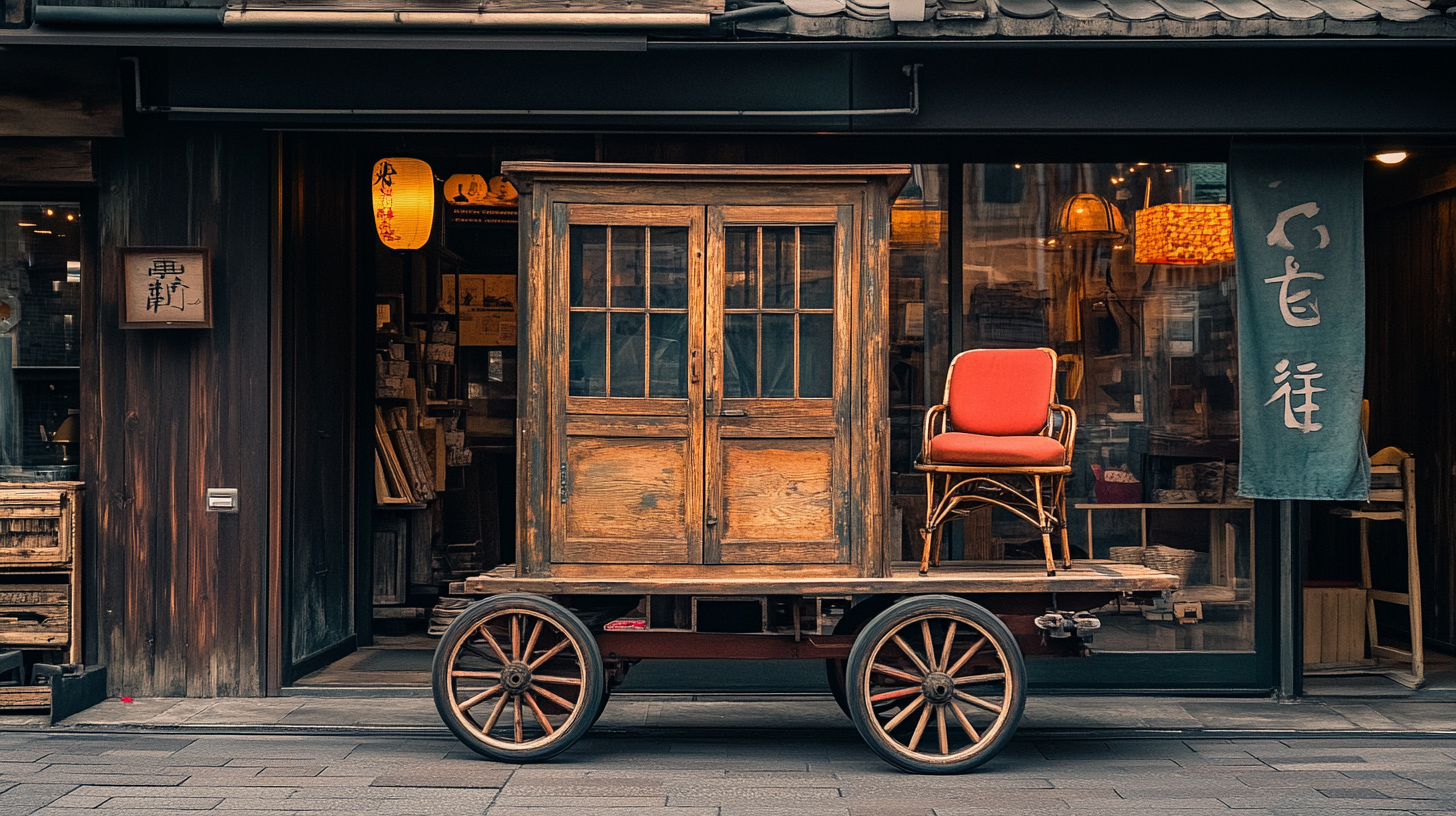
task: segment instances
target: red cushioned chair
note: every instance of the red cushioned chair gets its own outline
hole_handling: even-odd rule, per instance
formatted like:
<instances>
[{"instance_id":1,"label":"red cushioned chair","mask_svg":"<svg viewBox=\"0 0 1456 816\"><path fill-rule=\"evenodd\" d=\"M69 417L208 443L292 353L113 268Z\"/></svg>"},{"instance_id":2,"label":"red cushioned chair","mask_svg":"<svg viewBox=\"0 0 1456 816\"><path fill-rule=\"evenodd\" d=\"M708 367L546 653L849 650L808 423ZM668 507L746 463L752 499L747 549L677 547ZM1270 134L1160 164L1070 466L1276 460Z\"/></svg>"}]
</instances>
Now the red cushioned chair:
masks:
<instances>
[{"instance_id":1,"label":"red cushioned chair","mask_svg":"<svg viewBox=\"0 0 1456 816\"><path fill-rule=\"evenodd\" d=\"M1077 418L1071 408L1055 403L1056 353L1049 348L1033 349L982 349L963 352L952 359L943 404L930 408L925 417L922 451L915 468L926 473L927 515L920 573L925 575L932 564L938 565L941 527L954 517L968 514L972 505L986 503L1004 507L1041 530L1048 576L1056 571L1050 535L1060 530L1063 568L1071 568L1071 558L1065 526L1065 479L1069 473Z\"/></svg>"}]
</instances>

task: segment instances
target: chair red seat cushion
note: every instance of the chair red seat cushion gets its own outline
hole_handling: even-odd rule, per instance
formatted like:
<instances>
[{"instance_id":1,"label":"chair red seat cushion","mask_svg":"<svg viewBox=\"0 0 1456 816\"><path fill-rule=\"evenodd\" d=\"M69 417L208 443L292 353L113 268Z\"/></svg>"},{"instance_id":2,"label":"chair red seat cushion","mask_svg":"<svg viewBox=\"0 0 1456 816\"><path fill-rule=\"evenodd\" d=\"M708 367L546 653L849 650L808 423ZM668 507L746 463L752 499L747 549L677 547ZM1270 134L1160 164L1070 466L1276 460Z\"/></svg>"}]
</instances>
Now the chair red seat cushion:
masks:
<instances>
[{"instance_id":1,"label":"chair red seat cushion","mask_svg":"<svg viewBox=\"0 0 1456 816\"><path fill-rule=\"evenodd\" d=\"M1044 436L993 436L967 433L947 432L933 437L930 442L928 460L934 464L955 464L1009 467L1023 466L1040 467L1057 467L1065 464L1066 451L1058 441Z\"/></svg>"}]
</instances>

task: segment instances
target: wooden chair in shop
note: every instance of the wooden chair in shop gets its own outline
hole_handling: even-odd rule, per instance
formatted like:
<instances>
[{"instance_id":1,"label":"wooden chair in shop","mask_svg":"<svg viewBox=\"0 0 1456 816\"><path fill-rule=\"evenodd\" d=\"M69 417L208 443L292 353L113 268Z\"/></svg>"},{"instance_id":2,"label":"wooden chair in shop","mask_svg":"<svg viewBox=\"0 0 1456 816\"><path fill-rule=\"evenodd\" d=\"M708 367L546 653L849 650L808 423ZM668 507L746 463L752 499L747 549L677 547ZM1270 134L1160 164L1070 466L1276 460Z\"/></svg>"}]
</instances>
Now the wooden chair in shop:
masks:
<instances>
[{"instance_id":1,"label":"wooden chair in shop","mask_svg":"<svg viewBox=\"0 0 1456 816\"><path fill-rule=\"evenodd\" d=\"M1395 447L1387 447L1371 456L1371 486L1369 503L1356 507L1338 507L1330 511L1339 517L1358 519L1361 567L1360 587L1365 592L1365 618L1372 666L1313 673L1322 674L1382 674L1413 689L1424 683L1423 626L1421 612L1420 577L1417 543L1415 503L1415 472L1413 456ZM1403 523L1406 543L1406 592L1378 589L1373 586L1369 537L1369 526L1371 521L1398 521ZM1376 608L1378 601L1407 608L1411 641L1409 650L1380 644ZM1380 661L1391 661L1408 664L1409 671L1391 668ZM1369 421L1362 415L1362 424Z\"/></svg>"},{"instance_id":2,"label":"wooden chair in shop","mask_svg":"<svg viewBox=\"0 0 1456 816\"><path fill-rule=\"evenodd\" d=\"M981 349L962 352L951 362L943 403L929 409L925 418L921 454L914 467L926 475L927 504L920 575L939 563L941 530L946 523L983 503L1002 507L1040 529L1048 576L1057 570L1050 536L1060 530L1063 569L1072 566L1066 530L1065 481L1070 472L1077 417L1071 408L1056 403L1055 389L1057 360L1054 350L1044 349Z\"/></svg>"}]
</instances>

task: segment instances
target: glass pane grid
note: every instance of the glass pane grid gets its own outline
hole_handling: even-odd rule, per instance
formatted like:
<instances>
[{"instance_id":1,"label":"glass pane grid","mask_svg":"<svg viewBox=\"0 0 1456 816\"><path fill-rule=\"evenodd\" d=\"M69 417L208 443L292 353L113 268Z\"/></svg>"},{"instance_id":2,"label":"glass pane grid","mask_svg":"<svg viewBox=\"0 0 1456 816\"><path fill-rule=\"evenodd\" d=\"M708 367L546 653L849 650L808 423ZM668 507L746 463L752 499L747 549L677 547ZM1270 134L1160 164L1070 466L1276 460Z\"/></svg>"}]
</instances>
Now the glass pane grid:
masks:
<instances>
[{"instance_id":1,"label":"glass pane grid","mask_svg":"<svg viewBox=\"0 0 1456 816\"><path fill-rule=\"evenodd\" d=\"M753 320L752 376L745 361L736 362L738 394L725 384L725 396L741 398L799 399L832 397L833 236L834 227L760 226L726 229L725 342L729 356L749 351L741 347L747 317ZM805 236L813 240L816 257L824 266L812 269L815 292L805 295ZM782 291L787 277L789 297ZM744 389L745 380L751 380L751 389ZM748 300L751 306L732 305ZM762 285L751 286L755 279Z\"/></svg>"},{"instance_id":2,"label":"glass pane grid","mask_svg":"<svg viewBox=\"0 0 1456 816\"><path fill-rule=\"evenodd\" d=\"M686 398L686 248L688 233L687 227L574 226L571 244L570 353L569 395L576 396L607 396L617 398ZM667 280L660 284L654 278L658 264ZM659 233L662 240L654 247L653 232ZM680 318L675 324L669 319L676 314Z\"/></svg>"}]
</instances>

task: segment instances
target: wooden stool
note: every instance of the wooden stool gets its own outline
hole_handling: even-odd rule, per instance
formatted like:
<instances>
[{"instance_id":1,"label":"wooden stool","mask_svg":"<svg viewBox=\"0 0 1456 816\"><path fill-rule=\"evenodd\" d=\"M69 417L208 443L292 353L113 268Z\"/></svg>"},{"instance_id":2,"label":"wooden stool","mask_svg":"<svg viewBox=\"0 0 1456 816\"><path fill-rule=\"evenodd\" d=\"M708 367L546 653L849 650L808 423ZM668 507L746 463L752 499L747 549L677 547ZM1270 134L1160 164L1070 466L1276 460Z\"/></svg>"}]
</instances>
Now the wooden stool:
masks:
<instances>
[{"instance_id":1,"label":"wooden stool","mask_svg":"<svg viewBox=\"0 0 1456 816\"><path fill-rule=\"evenodd\" d=\"M1365 590L1366 620L1371 657L1377 660L1384 659L1408 664L1409 672L1382 667L1338 671L1343 674L1370 673L1383 674L1411 688L1417 688L1424 683L1423 628L1421 614L1420 578L1417 545L1414 475L1414 457L1397 448L1387 447L1371 457L1372 488L1370 492L1370 504L1392 503L1386 507L1352 508L1336 508L1331 512L1337 516L1360 520L1361 587ZM1372 583L1368 525L1373 521L1400 521L1404 523L1408 565L1406 592L1397 592L1373 588ZM1409 651L1380 645L1375 607L1377 601L1406 606L1409 615L1411 640Z\"/></svg>"}]
</instances>

